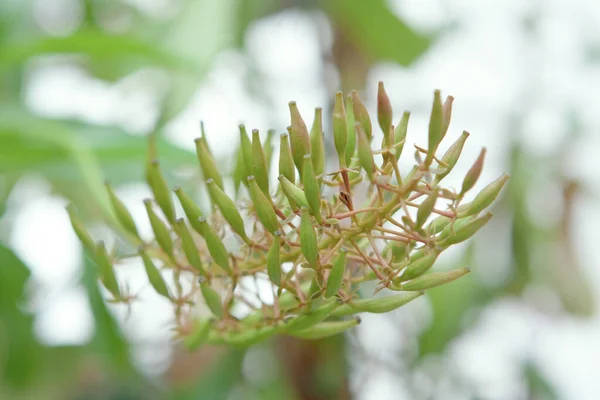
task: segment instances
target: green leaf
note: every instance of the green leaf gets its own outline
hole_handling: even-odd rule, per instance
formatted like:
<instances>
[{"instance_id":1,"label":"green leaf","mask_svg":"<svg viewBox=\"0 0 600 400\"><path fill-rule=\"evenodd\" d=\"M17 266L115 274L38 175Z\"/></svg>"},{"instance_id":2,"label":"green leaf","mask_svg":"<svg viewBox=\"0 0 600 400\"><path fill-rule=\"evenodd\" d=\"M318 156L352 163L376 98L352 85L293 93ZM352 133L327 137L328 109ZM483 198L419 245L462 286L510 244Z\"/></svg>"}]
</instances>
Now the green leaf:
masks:
<instances>
[{"instance_id":1,"label":"green leaf","mask_svg":"<svg viewBox=\"0 0 600 400\"><path fill-rule=\"evenodd\" d=\"M356 43L365 53L377 60L385 60L392 61L404 66L412 64L420 55L426 51L431 42L431 38L417 33L391 12L384 0L320 0L319 4L352 42Z\"/></svg>"},{"instance_id":2,"label":"green leaf","mask_svg":"<svg viewBox=\"0 0 600 400\"><path fill-rule=\"evenodd\" d=\"M4 48L0 55L0 68L22 64L32 57L47 54L78 54L105 61L126 58L134 60L141 60L172 69L178 69L192 72L195 68L194 63L181 57L177 56L153 43L147 42L130 34L113 34L93 29L86 29L64 37L50 36L13 42Z\"/></svg>"}]
</instances>

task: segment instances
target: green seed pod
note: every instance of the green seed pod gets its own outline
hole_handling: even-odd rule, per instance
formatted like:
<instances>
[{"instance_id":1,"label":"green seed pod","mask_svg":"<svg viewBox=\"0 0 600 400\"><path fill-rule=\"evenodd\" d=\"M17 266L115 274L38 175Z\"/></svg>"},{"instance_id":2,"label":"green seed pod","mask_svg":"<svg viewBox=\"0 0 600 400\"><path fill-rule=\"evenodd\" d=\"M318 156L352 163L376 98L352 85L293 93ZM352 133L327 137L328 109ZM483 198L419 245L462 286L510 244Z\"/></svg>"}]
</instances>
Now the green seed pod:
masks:
<instances>
[{"instance_id":1,"label":"green seed pod","mask_svg":"<svg viewBox=\"0 0 600 400\"><path fill-rule=\"evenodd\" d=\"M253 174L252 149L252 144L249 138L244 124L239 124L240 142L240 146L241 150L242 158L244 162L245 169L244 184L246 177Z\"/></svg>"},{"instance_id":2,"label":"green seed pod","mask_svg":"<svg viewBox=\"0 0 600 400\"><path fill-rule=\"evenodd\" d=\"M422 227L427 220L431 214L435 206L438 196L438 191L434 188L432 192L418 207L416 223L416 228Z\"/></svg>"},{"instance_id":3,"label":"green seed pod","mask_svg":"<svg viewBox=\"0 0 600 400\"><path fill-rule=\"evenodd\" d=\"M183 218L181 218L176 221L178 228L178 233L181 239L182 247L185 255L189 263L196 269L203 274L205 273L203 265L197 248L192 237L191 233L188 228Z\"/></svg>"},{"instance_id":4,"label":"green seed pod","mask_svg":"<svg viewBox=\"0 0 600 400\"><path fill-rule=\"evenodd\" d=\"M425 255L415 260L410 262L403 273L400 278L403 281L410 280L418 277L422 275L428 271L433 265L437 259L441 251L435 249L425 252Z\"/></svg>"},{"instance_id":5,"label":"green seed pod","mask_svg":"<svg viewBox=\"0 0 600 400\"><path fill-rule=\"evenodd\" d=\"M335 308L339 306L336 299L325 300L325 302L315 309L298 316L287 323L284 329L284 333L295 333L312 327L324 321Z\"/></svg>"},{"instance_id":6,"label":"green seed pod","mask_svg":"<svg viewBox=\"0 0 600 400\"><path fill-rule=\"evenodd\" d=\"M420 291L428 289L451 282L465 275L471 271L468 267L462 268L445 272L437 272L424 275L410 281L400 284L400 290L405 291ZM392 289L399 290L395 287L389 287Z\"/></svg>"},{"instance_id":7,"label":"green seed pod","mask_svg":"<svg viewBox=\"0 0 600 400\"><path fill-rule=\"evenodd\" d=\"M443 156L441 161L448 165L444 169L444 171L436 176L435 183L436 185L445 177L450 173L456 164L459 158L465 143L470 134L466 130L461 135L449 148Z\"/></svg>"},{"instance_id":8,"label":"green seed pod","mask_svg":"<svg viewBox=\"0 0 600 400\"><path fill-rule=\"evenodd\" d=\"M202 212L195 202L179 187L176 187L174 190L187 217L193 229L200 234L203 235L202 226L198 221L199 218L202 217Z\"/></svg>"},{"instance_id":9,"label":"green seed pod","mask_svg":"<svg viewBox=\"0 0 600 400\"><path fill-rule=\"evenodd\" d=\"M221 297L218 292L213 289L207 282L200 283L201 292L206 304L211 311L216 317L221 318L224 316L224 310L222 302Z\"/></svg>"},{"instance_id":10,"label":"green seed pod","mask_svg":"<svg viewBox=\"0 0 600 400\"><path fill-rule=\"evenodd\" d=\"M196 149L198 160L204 176L206 180L212 178L218 186L222 189L224 188L222 178L217 167L214 159L208 147L205 137L195 138Z\"/></svg>"},{"instance_id":11,"label":"green seed pod","mask_svg":"<svg viewBox=\"0 0 600 400\"><path fill-rule=\"evenodd\" d=\"M508 174L503 174L502 176L485 187L465 209L461 210L462 206L458 208L458 215L462 217L477 214L490 206L497 197L505 184L509 178ZM467 204L462 205L467 206Z\"/></svg>"},{"instance_id":12,"label":"green seed pod","mask_svg":"<svg viewBox=\"0 0 600 400\"><path fill-rule=\"evenodd\" d=\"M442 139L444 138L448 130L451 121L452 105L454 100L454 96L447 96L447 97L442 107L443 111L443 119L444 117L442 128Z\"/></svg>"},{"instance_id":13,"label":"green seed pod","mask_svg":"<svg viewBox=\"0 0 600 400\"><path fill-rule=\"evenodd\" d=\"M410 118L410 112L405 111L400 121L396 127L394 131L394 148L393 152L397 159L399 158L402 152L406 138L407 134L408 123Z\"/></svg>"},{"instance_id":14,"label":"green seed pod","mask_svg":"<svg viewBox=\"0 0 600 400\"><path fill-rule=\"evenodd\" d=\"M95 257L98 268L100 279L104 286L117 300L122 298L120 289L113 266L108 255L104 242L100 241L96 246Z\"/></svg>"},{"instance_id":15,"label":"green seed pod","mask_svg":"<svg viewBox=\"0 0 600 400\"><path fill-rule=\"evenodd\" d=\"M322 218L320 212L321 204L320 185L313 168L312 164L311 155L307 153L304 157L303 173L302 180L304 192L311 212L316 218L319 223L322 223Z\"/></svg>"},{"instance_id":16,"label":"green seed pod","mask_svg":"<svg viewBox=\"0 0 600 400\"><path fill-rule=\"evenodd\" d=\"M259 188L253 175L247 178L249 193L258 218L266 230L273 234L279 230L280 226L276 214L270 201Z\"/></svg>"},{"instance_id":17,"label":"green seed pod","mask_svg":"<svg viewBox=\"0 0 600 400\"><path fill-rule=\"evenodd\" d=\"M143 261L146 273L148 277L150 283L156 292L161 295L171 300L171 297L168 288L163 278L158 269L155 265L151 259L146 253L141 246L138 251Z\"/></svg>"},{"instance_id":18,"label":"green seed pod","mask_svg":"<svg viewBox=\"0 0 600 400\"><path fill-rule=\"evenodd\" d=\"M467 192L475 185L480 175L483 168L484 160L486 152L486 148L483 148L480 153L477 159L467 173L464 179L461 191L459 195L460 196L464 195Z\"/></svg>"},{"instance_id":19,"label":"green seed pod","mask_svg":"<svg viewBox=\"0 0 600 400\"><path fill-rule=\"evenodd\" d=\"M311 139L311 149L312 161L315 173L318 176L323 174L325 165L325 152L323 135L322 124L322 108L319 107L315 109L314 121L312 126L310 135Z\"/></svg>"},{"instance_id":20,"label":"green seed pod","mask_svg":"<svg viewBox=\"0 0 600 400\"><path fill-rule=\"evenodd\" d=\"M176 220L173 202L171 197L171 193L166 182L160 170L160 167L158 161L154 160L148 166L147 176L148 182L157 204L158 204L168 221L172 224L174 224Z\"/></svg>"},{"instance_id":21,"label":"green seed pod","mask_svg":"<svg viewBox=\"0 0 600 400\"><path fill-rule=\"evenodd\" d=\"M390 100L385 90L384 85L382 81L378 82L377 105L377 110L378 122L381 129L384 135L387 146L393 145L393 140L391 128L393 119L393 112Z\"/></svg>"},{"instance_id":22,"label":"green seed pod","mask_svg":"<svg viewBox=\"0 0 600 400\"><path fill-rule=\"evenodd\" d=\"M231 333L224 336L223 339L225 344L231 345L244 348L255 344L263 341L277 333L280 328L275 326L266 326L258 329L252 330L245 330L241 332L237 333Z\"/></svg>"},{"instance_id":23,"label":"green seed pod","mask_svg":"<svg viewBox=\"0 0 600 400\"><path fill-rule=\"evenodd\" d=\"M211 256L216 264L220 266L223 270L229 274L232 272L229 265L229 255L223 243L215 230L209 225L204 217L200 217L198 222L203 225L203 235L206 242L207 247Z\"/></svg>"},{"instance_id":24,"label":"green seed pod","mask_svg":"<svg viewBox=\"0 0 600 400\"><path fill-rule=\"evenodd\" d=\"M279 174L285 176L291 183L295 183L296 179L295 174L295 169L290 146L289 143L289 134L284 133L280 135L280 147L279 170Z\"/></svg>"},{"instance_id":25,"label":"green seed pod","mask_svg":"<svg viewBox=\"0 0 600 400\"><path fill-rule=\"evenodd\" d=\"M441 247L445 247L465 241L471 237L480 229L492 218L493 214L489 212L481 216L471 220L463 226L458 228L455 225L454 235L450 234L447 238L437 244Z\"/></svg>"},{"instance_id":26,"label":"green seed pod","mask_svg":"<svg viewBox=\"0 0 600 400\"><path fill-rule=\"evenodd\" d=\"M323 279L323 274L319 271L315 271L315 273L311 282L308 293L309 302L317 298L321 295ZM314 295L318 294L318 296Z\"/></svg>"},{"instance_id":27,"label":"green seed pod","mask_svg":"<svg viewBox=\"0 0 600 400\"><path fill-rule=\"evenodd\" d=\"M256 128L252 132L252 171L258 185L268 198L270 196L269 189L269 173L266 159L260 139L259 132Z\"/></svg>"},{"instance_id":28,"label":"green seed pod","mask_svg":"<svg viewBox=\"0 0 600 400\"><path fill-rule=\"evenodd\" d=\"M425 231L432 235L434 235L443 231L452 221L452 219L448 217L444 216L440 216L435 219L431 221L425 229Z\"/></svg>"},{"instance_id":29,"label":"green seed pod","mask_svg":"<svg viewBox=\"0 0 600 400\"><path fill-rule=\"evenodd\" d=\"M116 216L120 223L126 230L137 238L141 240L135 223L130 213L121 200L117 197L109 183L105 182L106 187L110 201Z\"/></svg>"},{"instance_id":30,"label":"green seed pod","mask_svg":"<svg viewBox=\"0 0 600 400\"><path fill-rule=\"evenodd\" d=\"M232 177L234 181L234 186L236 197L238 196L239 192L239 188L242 183L245 185L246 181L245 179L248 175L246 169L241 147L239 147L236 152L236 162Z\"/></svg>"},{"instance_id":31,"label":"green seed pod","mask_svg":"<svg viewBox=\"0 0 600 400\"><path fill-rule=\"evenodd\" d=\"M318 265L319 256L318 249L318 242L316 233L314 229L308 209L303 207L301 212L300 237L301 251L307 261L315 269Z\"/></svg>"},{"instance_id":32,"label":"green seed pod","mask_svg":"<svg viewBox=\"0 0 600 400\"><path fill-rule=\"evenodd\" d=\"M280 175L278 179L279 179L282 191L288 199L292 208L298 208L296 207L301 206L309 207L309 203L303 190L299 188L287 179L284 175Z\"/></svg>"},{"instance_id":33,"label":"green seed pod","mask_svg":"<svg viewBox=\"0 0 600 400\"><path fill-rule=\"evenodd\" d=\"M281 284L281 272L280 249L281 245L280 238L280 233L276 232L273 239L271 246L267 254L266 259L267 270L270 281L279 287Z\"/></svg>"},{"instance_id":34,"label":"green seed pod","mask_svg":"<svg viewBox=\"0 0 600 400\"><path fill-rule=\"evenodd\" d=\"M367 138L370 144L372 137L372 126L370 118L367 110L365 106L362 102L357 91L351 91L353 106L353 111L354 117L356 122L359 123Z\"/></svg>"},{"instance_id":35,"label":"green seed pod","mask_svg":"<svg viewBox=\"0 0 600 400\"><path fill-rule=\"evenodd\" d=\"M175 262L175 259L173 247L173 242L169 230L164 222L157 216L152 207L152 201L149 199L145 199L144 203L150 222L151 226L156 238L157 242L163 251L168 255L171 260Z\"/></svg>"},{"instance_id":36,"label":"green seed pod","mask_svg":"<svg viewBox=\"0 0 600 400\"><path fill-rule=\"evenodd\" d=\"M438 237L437 236L438 241L442 241L455 234L456 231L460 230L476 218L473 216L466 217L457 219L451 224L452 220L448 221Z\"/></svg>"},{"instance_id":37,"label":"green seed pod","mask_svg":"<svg viewBox=\"0 0 600 400\"><path fill-rule=\"evenodd\" d=\"M377 298L361 299L356 300L351 303L340 306L330 314L330 317L341 317L354 314L361 312L365 312L378 314L387 313L403 306L424 294L422 291L415 291L386 296Z\"/></svg>"},{"instance_id":38,"label":"green seed pod","mask_svg":"<svg viewBox=\"0 0 600 400\"><path fill-rule=\"evenodd\" d=\"M357 135L358 145L358 152L359 160L361 167L365 170L370 181L373 181L375 177L374 173L375 163L374 165L373 155L370 143L367 137L360 124L356 122L355 127Z\"/></svg>"},{"instance_id":39,"label":"green seed pod","mask_svg":"<svg viewBox=\"0 0 600 400\"><path fill-rule=\"evenodd\" d=\"M229 224L234 232L236 232L247 244L250 240L246 234L242 217L239 212L235 203L229 196L215 184L214 180L210 179L207 181L207 185L210 195L214 202L220 210L224 218Z\"/></svg>"},{"instance_id":40,"label":"green seed pod","mask_svg":"<svg viewBox=\"0 0 600 400\"><path fill-rule=\"evenodd\" d=\"M275 138L276 131L270 128L267 132L267 137L264 143L263 147L266 160L266 165L270 167L272 159L273 153L273 146L272 144L274 136Z\"/></svg>"},{"instance_id":41,"label":"green seed pod","mask_svg":"<svg viewBox=\"0 0 600 400\"><path fill-rule=\"evenodd\" d=\"M428 151L425 162L425 165L430 165L437 149L443 137L442 131L444 122L443 106L441 100L441 94L439 90L435 90L429 125L428 144Z\"/></svg>"},{"instance_id":42,"label":"green seed pod","mask_svg":"<svg viewBox=\"0 0 600 400\"><path fill-rule=\"evenodd\" d=\"M340 289L342 285L346 268L346 250L342 248L340 251L339 255L334 262L329 274L327 281L326 289L325 293L325 297L328 298L335 296Z\"/></svg>"},{"instance_id":43,"label":"green seed pod","mask_svg":"<svg viewBox=\"0 0 600 400\"><path fill-rule=\"evenodd\" d=\"M300 331L292 333L291 335L297 338L305 340L315 340L333 336L341 333L351 328L360 324L361 320L358 316L352 319L341 321L332 321L322 322L313 326L313 327Z\"/></svg>"},{"instance_id":44,"label":"green seed pod","mask_svg":"<svg viewBox=\"0 0 600 400\"><path fill-rule=\"evenodd\" d=\"M212 319L202 319L194 323L193 331L188 335L184 336L183 342L185 346L188 350L195 350L202 346L207 341L212 323Z\"/></svg>"},{"instance_id":45,"label":"green seed pod","mask_svg":"<svg viewBox=\"0 0 600 400\"><path fill-rule=\"evenodd\" d=\"M335 98L335 102L333 114L333 123L334 143L339 159L340 167L345 167L346 163L346 152L348 140L348 131L345 107L344 106L344 98L342 92L337 92Z\"/></svg>"},{"instance_id":46,"label":"green seed pod","mask_svg":"<svg viewBox=\"0 0 600 400\"><path fill-rule=\"evenodd\" d=\"M306 126L299 112L295 101L291 101L289 105L291 120L291 125L290 140L292 155L296 166L302 177L303 160L304 154L311 154L311 147L309 134Z\"/></svg>"},{"instance_id":47,"label":"green seed pod","mask_svg":"<svg viewBox=\"0 0 600 400\"><path fill-rule=\"evenodd\" d=\"M93 240L85 228L84 224L79 218L75 209L75 206L71 203L66 207L70 220L71 224L77 236L85 248L94 254L96 251L96 246Z\"/></svg>"},{"instance_id":48,"label":"green seed pod","mask_svg":"<svg viewBox=\"0 0 600 400\"><path fill-rule=\"evenodd\" d=\"M352 99L351 94L347 95L345 104L347 127L347 144L345 154L346 154L345 161L345 165L351 164L352 156L353 158L355 153L356 147L356 140L357 142L355 127L355 122L352 104Z\"/></svg>"}]
</instances>

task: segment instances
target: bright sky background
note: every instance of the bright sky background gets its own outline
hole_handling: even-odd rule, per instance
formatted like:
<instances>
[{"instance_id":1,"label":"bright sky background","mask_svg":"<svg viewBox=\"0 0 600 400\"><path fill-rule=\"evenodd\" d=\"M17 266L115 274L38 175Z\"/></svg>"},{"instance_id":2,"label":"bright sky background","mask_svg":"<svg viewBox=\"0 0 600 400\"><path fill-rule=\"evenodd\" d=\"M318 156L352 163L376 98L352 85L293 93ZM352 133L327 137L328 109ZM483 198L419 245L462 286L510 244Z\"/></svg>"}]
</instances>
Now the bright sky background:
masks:
<instances>
[{"instance_id":1,"label":"bright sky background","mask_svg":"<svg viewBox=\"0 0 600 400\"><path fill-rule=\"evenodd\" d=\"M588 63L589 45L600 47L600 2L596 0L546 1L411 0L390 2L394 10L417 28L427 31L454 26L417 64L405 70L393 65L379 65L370 72L368 89L363 96L372 104L378 81L383 79L397 111L409 108L413 113L409 130L409 140L423 143L433 88L456 97L450 134L456 138L464 128L472 133L459 168L466 170L482 146L488 147L488 161L479 185L493 180L505 170L507 118L520 106L527 109L524 143L535 155L551 154L566 130L565 113L570 109L579 110L585 134L576 144L566 174L583 180L589 195L579 198L574 228L578 256L596 292L600 289L600 262L597 256L597 227L600 223L600 180L597 175L600 168L600 63ZM272 96L273 108L266 110L244 91L245 68L242 55L231 51L218 56L189 109L168 128L173 141L191 149L200 118L206 122L211 146L221 155L231 155L239 122L264 130L273 127L283 131L287 121L287 101L296 100L305 116L317 105L326 105L336 78L324 85L321 75L320 51L331 43L319 42L316 26L323 23L322 16L288 12L261 21L248 31L248 53L259 62L256 67L268 78L267 93ZM585 321L570 317L541 315L532 304L505 299L488 308L481 323L453 344L444 365L480 388L483 399L518 399L521 394L517 360L532 356L555 384L562 399L597 400L600 393L600 379L593 379L600 356L600 316ZM34 176L18 185L10 200L15 229L11 238L12 246L33 271L36 289L37 333L46 342L54 344L80 343L89 339L94 325L82 290L76 286L81 251L64 212L65 200L50 195L44 181ZM31 66L28 87L24 94L27 104L41 115L74 116L100 123L117 123L141 133L153 122L144 117L161 91L146 84L161 75L154 71L144 71L112 86L95 80L79 68L60 62L41 62ZM142 291L146 301L134 307L132 316L124 325L129 335L142 343L136 347L138 361L151 373L160 373L169 361L168 337L169 305L149 290ZM368 354L384 358L387 351L413 345L394 336L398 320L415 333L428 323L414 315L428 312L426 299L421 299L391 316L367 316L357 335ZM399 399L403 392L402 381L375 365L357 366L357 373L370 373L357 389L361 399ZM149 194L144 185L119 188L144 231L151 236L141 200ZM541 220L550 216L557 205L550 200L556 189L550 182L543 191L548 197L530 199ZM529 14L540 16L540 37L526 37L519 18ZM137 289L147 288L143 272L134 264L125 277ZM68 0L38 0L40 16L66 4ZM164 7L165 1L130 1L151 14ZM461 398L459 390L448 386L444 399Z\"/></svg>"}]
</instances>

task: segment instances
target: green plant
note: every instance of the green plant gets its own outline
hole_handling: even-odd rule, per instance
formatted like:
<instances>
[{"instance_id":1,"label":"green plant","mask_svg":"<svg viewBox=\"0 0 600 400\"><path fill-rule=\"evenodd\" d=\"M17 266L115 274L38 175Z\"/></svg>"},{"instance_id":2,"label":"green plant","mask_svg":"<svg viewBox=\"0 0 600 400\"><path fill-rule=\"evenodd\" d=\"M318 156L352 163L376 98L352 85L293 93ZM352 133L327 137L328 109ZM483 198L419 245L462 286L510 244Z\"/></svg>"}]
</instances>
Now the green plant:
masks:
<instances>
[{"instance_id":1,"label":"green plant","mask_svg":"<svg viewBox=\"0 0 600 400\"><path fill-rule=\"evenodd\" d=\"M384 138L378 149L373 149L373 126L366 108L355 91L345 98L341 92L336 94L333 116L333 140L337 154L336 171L327 172L321 109L317 108L310 132L293 102L289 102L291 125L280 137L278 188L270 186L272 131L266 143L261 143L258 131L254 130L250 139L244 126L240 126L240 144L234 178L238 200L234 201L227 193L203 132L196 142L197 154L213 209L211 216L204 216L199 206L180 187L174 190L188 221L177 217L172 194L156 159L156 152L151 142L145 177L155 197L144 201L155 237L150 243L142 241L134 220L107 183L108 195L121 232L136 246L154 290L174 303L177 322L176 333L191 350L205 343L247 346L279 333L307 339L317 339L342 332L359 323L359 318L346 318L361 312L382 313L391 311L422 295L427 289L450 282L468 273L468 268L442 272L428 272L444 250L473 236L493 216L487 210L509 178L506 174L489 184L468 203L463 202L464 195L477 183L484 163L485 148L466 175L459 193L439 185L456 165L468 135L465 131L440 159L435 155L449 127L453 99L450 95L443 103L439 91L435 91L429 126L427 150L415 145L416 165L403 176L397 162L404 148L410 114L405 111L395 128L389 98L380 82L377 105L377 121ZM114 267L122 256L110 254L103 243L95 243L79 220L73 207L68 208L74 229L97 265L100 280L113 297L110 301L128 303L134 298L117 280ZM246 288L251 281L267 281L273 293L273 302L250 296ZM375 293L384 290L399 293L381 297L360 298L358 290L364 283L376 282ZM192 317L191 309L201 297L213 315L209 318ZM172 271L175 283L171 289L166 283L162 271ZM241 303L252 310L243 315L235 311ZM192 289L184 290L183 280L190 282ZM165 218L157 215L156 206Z\"/></svg>"}]
</instances>

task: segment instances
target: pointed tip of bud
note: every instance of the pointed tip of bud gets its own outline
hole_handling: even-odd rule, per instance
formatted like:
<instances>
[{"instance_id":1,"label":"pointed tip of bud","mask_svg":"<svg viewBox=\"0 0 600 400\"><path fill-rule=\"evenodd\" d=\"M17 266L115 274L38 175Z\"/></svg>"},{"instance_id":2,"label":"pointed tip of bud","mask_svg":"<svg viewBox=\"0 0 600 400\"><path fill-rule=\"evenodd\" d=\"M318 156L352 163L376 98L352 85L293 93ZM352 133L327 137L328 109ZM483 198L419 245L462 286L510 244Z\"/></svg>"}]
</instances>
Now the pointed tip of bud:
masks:
<instances>
[{"instance_id":1,"label":"pointed tip of bud","mask_svg":"<svg viewBox=\"0 0 600 400\"><path fill-rule=\"evenodd\" d=\"M259 130L255 128L256 129L252 129L252 133L253 135L257 135L259 134Z\"/></svg>"},{"instance_id":2,"label":"pointed tip of bud","mask_svg":"<svg viewBox=\"0 0 600 400\"><path fill-rule=\"evenodd\" d=\"M206 180L206 185L207 183L209 185L214 184L214 179L212 178L208 178L210 179Z\"/></svg>"},{"instance_id":3,"label":"pointed tip of bud","mask_svg":"<svg viewBox=\"0 0 600 400\"><path fill-rule=\"evenodd\" d=\"M202 141L202 137L198 137L193 140L195 141L193 142L198 143Z\"/></svg>"},{"instance_id":4,"label":"pointed tip of bud","mask_svg":"<svg viewBox=\"0 0 600 400\"><path fill-rule=\"evenodd\" d=\"M306 154L302 157L305 159L311 159L312 155L309 153Z\"/></svg>"},{"instance_id":5,"label":"pointed tip of bud","mask_svg":"<svg viewBox=\"0 0 600 400\"><path fill-rule=\"evenodd\" d=\"M175 222L180 224L185 222L184 218L179 218L176 220L177 221Z\"/></svg>"},{"instance_id":6,"label":"pointed tip of bud","mask_svg":"<svg viewBox=\"0 0 600 400\"><path fill-rule=\"evenodd\" d=\"M207 222L206 217L202 216L201 216L197 218L197 221L200 223L205 223Z\"/></svg>"},{"instance_id":7,"label":"pointed tip of bud","mask_svg":"<svg viewBox=\"0 0 600 400\"><path fill-rule=\"evenodd\" d=\"M152 200L149 198L145 198L144 200L143 198L143 203L146 205L150 205L152 204Z\"/></svg>"},{"instance_id":8,"label":"pointed tip of bud","mask_svg":"<svg viewBox=\"0 0 600 400\"><path fill-rule=\"evenodd\" d=\"M157 159L153 159L152 161L151 159L151 164L154 166L159 166L160 164L158 160Z\"/></svg>"},{"instance_id":9,"label":"pointed tip of bud","mask_svg":"<svg viewBox=\"0 0 600 400\"><path fill-rule=\"evenodd\" d=\"M180 186L176 186L172 188L173 192L177 193L177 192L181 191L181 187Z\"/></svg>"},{"instance_id":10,"label":"pointed tip of bud","mask_svg":"<svg viewBox=\"0 0 600 400\"><path fill-rule=\"evenodd\" d=\"M254 175L250 175L246 178L248 182L254 181L255 180L255 176Z\"/></svg>"},{"instance_id":11,"label":"pointed tip of bud","mask_svg":"<svg viewBox=\"0 0 600 400\"><path fill-rule=\"evenodd\" d=\"M362 320L360 316L354 316L354 320L358 323L356 324L361 324L362 322Z\"/></svg>"},{"instance_id":12,"label":"pointed tip of bud","mask_svg":"<svg viewBox=\"0 0 600 400\"><path fill-rule=\"evenodd\" d=\"M286 133L281 133L280 136L282 138L287 138L289 137L289 133L285 132Z\"/></svg>"}]
</instances>

